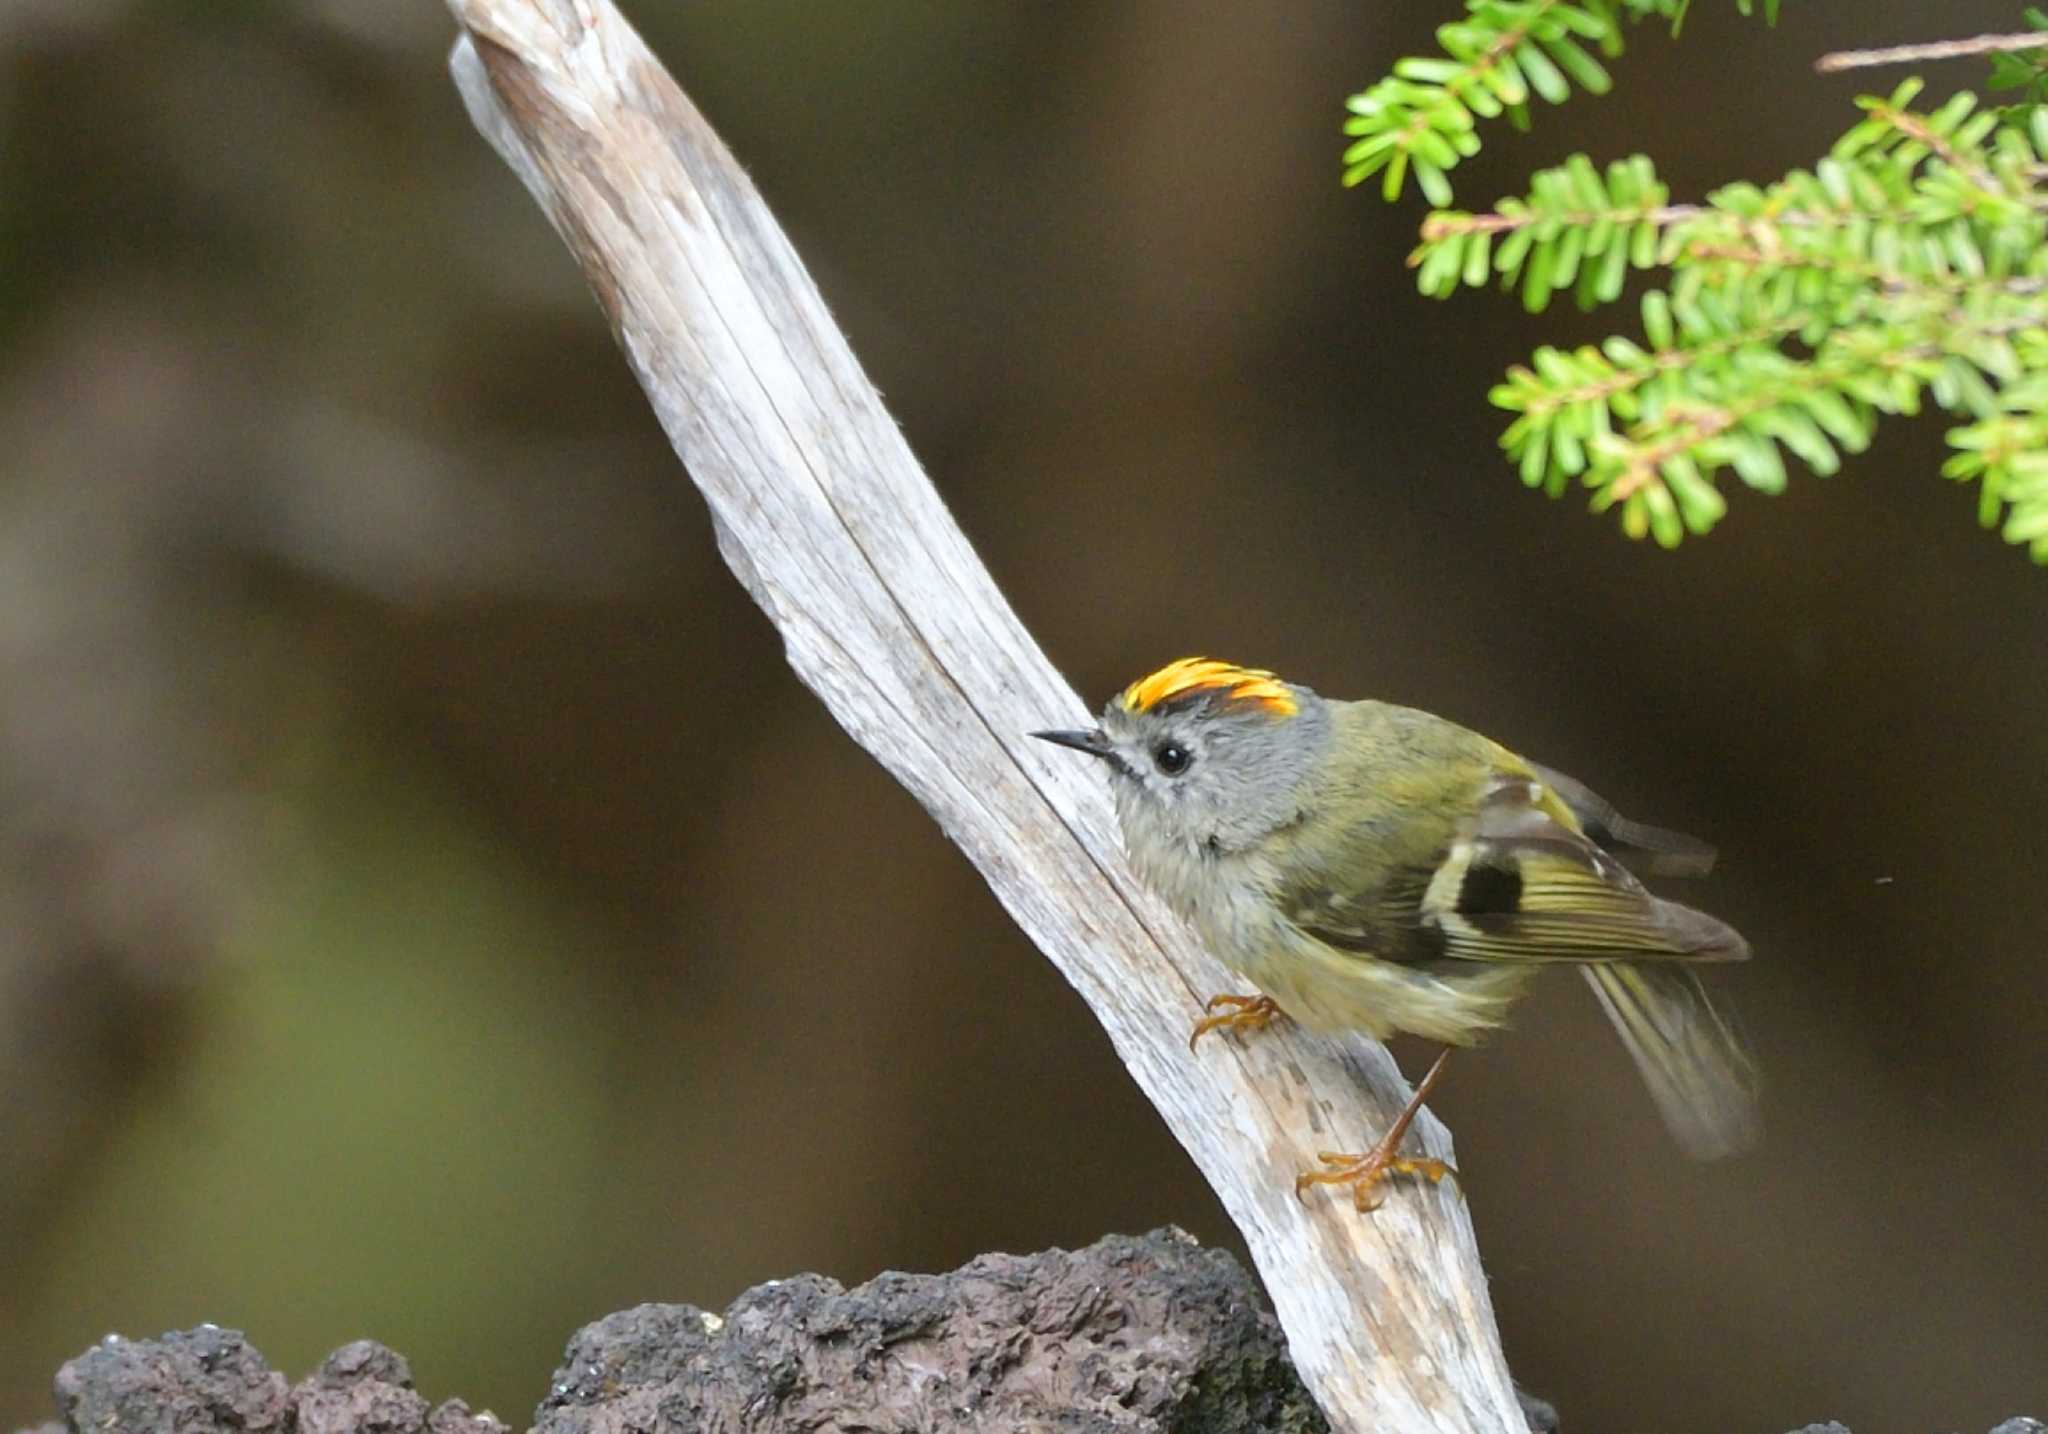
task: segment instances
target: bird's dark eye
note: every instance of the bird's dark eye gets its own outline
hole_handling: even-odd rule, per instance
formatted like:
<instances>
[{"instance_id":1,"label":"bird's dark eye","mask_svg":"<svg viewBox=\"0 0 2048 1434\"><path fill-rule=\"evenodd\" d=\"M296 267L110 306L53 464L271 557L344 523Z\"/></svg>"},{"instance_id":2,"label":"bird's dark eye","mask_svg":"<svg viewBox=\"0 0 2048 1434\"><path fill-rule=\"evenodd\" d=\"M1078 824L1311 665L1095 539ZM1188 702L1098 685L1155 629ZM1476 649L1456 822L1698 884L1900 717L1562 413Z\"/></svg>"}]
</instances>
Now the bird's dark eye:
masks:
<instances>
[{"instance_id":1,"label":"bird's dark eye","mask_svg":"<svg viewBox=\"0 0 2048 1434\"><path fill-rule=\"evenodd\" d=\"M1176 742L1167 741L1154 748L1153 755L1158 770L1168 776L1177 776L1186 771L1193 758L1185 747Z\"/></svg>"}]
</instances>

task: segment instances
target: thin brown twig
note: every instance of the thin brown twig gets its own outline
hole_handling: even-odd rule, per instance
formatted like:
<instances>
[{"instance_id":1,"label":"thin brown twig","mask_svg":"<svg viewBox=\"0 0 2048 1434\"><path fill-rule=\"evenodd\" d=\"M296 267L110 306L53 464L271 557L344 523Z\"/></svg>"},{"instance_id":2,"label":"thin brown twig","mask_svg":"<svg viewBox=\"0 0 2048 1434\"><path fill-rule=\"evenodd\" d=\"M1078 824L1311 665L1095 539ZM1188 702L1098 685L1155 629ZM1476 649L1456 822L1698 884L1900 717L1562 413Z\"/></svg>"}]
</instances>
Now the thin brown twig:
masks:
<instances>
[{"instance_id":1,"label":"thin brown twig","mask_svg":"<svg viewBox=\"0 0 2048 1434\"><path fill-rule=\"evenodd\" d=\"M1437 241L1454 234L1493 233L1507 232L1550 220L1560 220L1567 225L1586 226L1605 218L1623 229L1647 220L1662 228L1712 212L1706 205L1680 204L1609 212L1585 211L1558 215L1530 209L1514 213L1496 211L1480 214L1431 213L1420 227L1420 239L1425 243Z\"/></svg>"},{"instance_id":2,"label":"thin brown twig","mask_svg":"<svg viewBox=\"0 0 2048 1434\"><path fill-rule=\"evenodd\" d=\"M1956 58L1987 53L2020 51L2048 46L2048 32L2036 31L2016 34L1987 34L1970 38L1860 50L1837 51L1824 54L1815 61L1814 69L1824 74L1858 68Z\"/></svg>"},{"instance_id":3,"label":"thin brown twig","mask_svg":"<svg viewBox=\"0 0 2048 1434\"><path fill-rule=\"evenodd\" d=\"M1499 234L1553 221L1583 228L1604 219L1623 229L1648 220L1662 229L1718 214L1746 233L1766 226L1819 230L1855 221L1885 220L1912 223L1915 216L1907 210L1779 210L1759 219L1748 219L1708 205L1687 203L1636 209L1570 211L1558 214L1524 206L1511 212L1498 209L1481 213L1438 211L1427 215L1419 227L1419 240L1427 245L1456 235ZM1411 267L1421 261L1411 256Z\"/></svg>"},{"instance_id":4,"label":"thin brown twig","mask_svg":"<svg viewBox=\"0 0 2048 1434\"><path fill-rule=\"evenodd\" d=\"M1901 296L1923 291L1938 293L1995 293L2020 299L2048 293L2048 276L2023 275L2000 277L1963 273L1911 274L1872 263L1843 258L1829 253L1781 250L1694 242L1684 246L1686 258L1697 261L1721 261L1749 268L1790 267L1823 270L1865 280L1882 288L1888 295Z\"/></svg>"}]
</instances>

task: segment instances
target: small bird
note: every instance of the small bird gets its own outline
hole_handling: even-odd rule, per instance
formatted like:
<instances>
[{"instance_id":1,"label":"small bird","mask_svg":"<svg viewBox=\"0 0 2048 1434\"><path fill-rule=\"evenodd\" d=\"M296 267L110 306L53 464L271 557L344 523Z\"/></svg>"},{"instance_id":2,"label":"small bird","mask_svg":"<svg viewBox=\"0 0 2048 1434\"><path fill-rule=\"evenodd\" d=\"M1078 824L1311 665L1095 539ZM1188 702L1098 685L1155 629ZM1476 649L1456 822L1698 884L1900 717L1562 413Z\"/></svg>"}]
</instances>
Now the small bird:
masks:
<instances>
[{"instance_id":1,"label":"small bird","mask_svg":"<svg viewBox=\"0 0 2048 1434\"><path fill-rule=\"evenodd\" d=\"M1031 733L1104 762L1128 855L1140 878L1190 923L1216 956L1259 988L1259 996L1220 995L1209 1001L1189 1043L1211 1030L1255 1031L1283 1014L1314 1030L1417 1035L1445 1045L1388 1135L1363 1154L1321 1152L1322 1168L1299 1177L1297 1195L1316 1184L1348 1186L1359 1211L1377 1207L1388 1175L1455 1176L1445 1162L1398 1154L1407 1129L1440 1078L1451 1046L1470 1046L1498 1027L1542 967L1578 964L1633 1059L1669 1129L1689 1155L1707 1160L1748 1148L1759 1136L1756 1068L1741 1041L1710 1003L1693 967L1748 958L1745 940L1716 918L1649 894L1637 876L1702 876L1715 851L1692 837L1628 821L1585 786L1431 713L1375 701L1335 701L1262 670L1190 657L1134 682L1107 704L1097 729Z\"/></svg>"}]
</instances>

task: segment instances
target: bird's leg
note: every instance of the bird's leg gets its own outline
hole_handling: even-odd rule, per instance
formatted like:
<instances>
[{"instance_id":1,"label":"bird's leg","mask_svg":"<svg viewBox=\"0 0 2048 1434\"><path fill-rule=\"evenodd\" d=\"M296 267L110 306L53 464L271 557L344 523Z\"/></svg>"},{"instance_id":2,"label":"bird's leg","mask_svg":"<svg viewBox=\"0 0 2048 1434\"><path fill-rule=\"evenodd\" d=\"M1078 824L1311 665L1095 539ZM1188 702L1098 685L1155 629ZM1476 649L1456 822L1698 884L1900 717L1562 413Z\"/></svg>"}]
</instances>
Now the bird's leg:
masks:
<instances>
[{"instance_id":1,"label":"bird's leg","mask_svg":"<svg viewBox=\"0 0 2048 1434\"><path fill-rule=\"evenodd\" d=\"M1298 1175L1295 1190L1299 1199L1312 1184L1350 1185L1355 1208L1361 1212L1373 1211L1382 1203L1385 1193L1373 1194L1387 1177L1394 1174L1418 1175L1436 1183L1448 1176L1457 1181L1457 1171L1446 1162L1432 1157L1404 1157L1396 1153L1417 1114L1440 1079L1451 1049L1445 1046L1388 1132L1371 1150L1363 1154L1319 1152L1317 1157L1328 1168Z\"/></svg>"},{"instance_id":2,"label":"bird's leg","mask_svg":"<svg viewBox=\"0 0 2048 1434\"><path fill-rule=\"evenodd\" d=\"M1191 1052L1201 1037L1212 1030L1251 1031L1263 1029L1285 1013L1270 997L1263 995L1252 996L1225 994L1210 998L1205 1005L1205 1016L1195 1024L1188 1041Z\"/></svg>"}]
</instances>

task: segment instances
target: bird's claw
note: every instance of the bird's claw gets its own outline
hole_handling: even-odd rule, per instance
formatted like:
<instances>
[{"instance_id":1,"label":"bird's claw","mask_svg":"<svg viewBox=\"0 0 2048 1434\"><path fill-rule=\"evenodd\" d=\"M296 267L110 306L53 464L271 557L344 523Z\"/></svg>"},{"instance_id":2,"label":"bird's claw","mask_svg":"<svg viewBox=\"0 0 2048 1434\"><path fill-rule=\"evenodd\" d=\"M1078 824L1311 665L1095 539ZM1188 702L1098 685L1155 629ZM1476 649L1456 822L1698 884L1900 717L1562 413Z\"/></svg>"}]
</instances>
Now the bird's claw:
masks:
<instances>
[{"instance_id":1,"label":"bird's claw","mask_svg":"<svg viewBox=\"0 0 2048 1434\"><path fill-rule=\"evenodd\" d=\"M1192 1052L1201 1037L1213 1030L1254 1031L1265 1028L1284 1013L1270 997L1224 994L1212 997L1205 1004L1205 1016L1195 1024L1189 1039L1189 1047Z\"/></svg>"},{"instance_id":2,"label":"bird's claw","mask_svg":"<svg viewBox=\"0 0 2048 1434\"><path fill-rule=\"evenodd\" d=\"M1301 1173L1294 1182L1297 1199L1303 1198L1310 1186L1319 1184L1350 1185L1354 1208L1362 1214L1376 1210L1384 1202L1385 1194L1380 1188L1388 1177L1396 1174L1418 1176L1437 1184L1447 1177L1459 1185L1457 1171L1445 1161L1432 1157L1399 1156L1383 1145L1363 1154L1318 1151L1318 1158L1328 1169Z\"/></svg>"}]
</instances>

